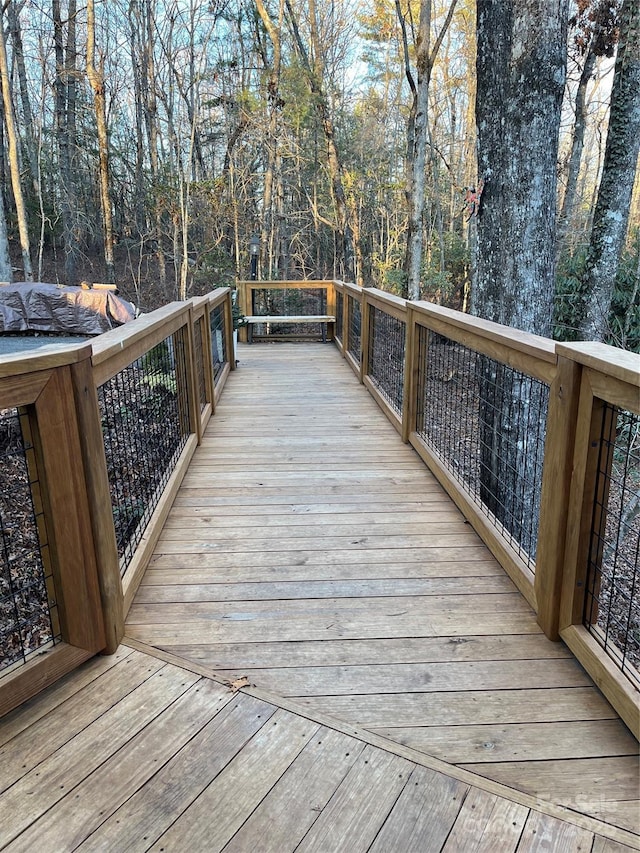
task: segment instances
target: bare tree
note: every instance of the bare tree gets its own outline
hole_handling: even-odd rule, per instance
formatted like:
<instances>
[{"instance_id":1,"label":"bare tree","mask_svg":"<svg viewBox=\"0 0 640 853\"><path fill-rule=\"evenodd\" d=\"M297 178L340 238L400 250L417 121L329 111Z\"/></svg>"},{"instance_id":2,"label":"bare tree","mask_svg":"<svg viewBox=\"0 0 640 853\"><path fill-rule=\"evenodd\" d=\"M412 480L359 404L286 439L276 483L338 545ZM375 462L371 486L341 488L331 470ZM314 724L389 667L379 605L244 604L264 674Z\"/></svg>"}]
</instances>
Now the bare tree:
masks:
<instances>
[{"instance_id":1,"label":"bare tree","mask_svg":"<svg viewBox=\"0 0 640 853\"><path fill-rule=\"evenodd\" d=\"M66 46L64 39L64 28L60 0L52 0L52 16L54 28L55 68L55 101L54 116L58 155L60 210L63 227L64 251L64 280L69 285L77 284L77 269L80 253L79 205L76 180L78 180L76 118L77 57L76 42L76 0L69 0L68 7Z\"/></svg>"},{"instance_id":2,"label":"bare tree","mask_svg":"<svg viewBox=\"0 0 640 853\"><path fill-rule=\"evenodd\" d=\"M37 150L25 62L21 29L19 15L19 10L16 3L9 0L7 8L9 31L13 48L13 60L15 64L19 84L20 98L22 105L23 142L26 152L34 194L37 198L39 191L39 172ZM21 3L21 7L25 4Z\"/></svg>"},{"instance_id":3,"label":"bare tree","mask_svg":"<svg viewBox=\"0 0 640 853\"><path fill-rule=\"evenodd\" d=\"M2 85L2 93L4 109L4 119L6 127L10 171L12 187L17 216L25 281L33 281L33 274L31 262L27 213L22 188L20 169L19 146L14 107L13 103L3 21L0 15L0 73Z\"/></svg>"},{"instance_id":4,"label":"bare tree","mask_svg":"<svg viewBox=\"0 0 640 853\"><path fill-rule=\"evenodd\" d=\"M109 174L108 133L106 115L104 59L102 55L97 66L95 60L95 9L94 0L87 0L87 76L94 95L94 106L96 118L98 141L100 189L100 203L102 215L104 252L107 282L115 283L115 269L113 249L114 239L111 203L109 188Z\"/></svg>"},{"instance_id":5,"label":"bare tree","mask_svg":"<svg viewBox=\"0 0 640 853\"><path fill-rule=\"evenodd\" d=\"M610 307L617 273L626 238L629 219L629 212L640 151L640 3L636 0L624 0L620 15L620 32L611 99L611 107L603 170L595 209L584 282L586 306L580 331L589 340L603 340L607 332Z\"/></svg>"},{"instance_id":6,"label":"bare tree","mask_svg":"<svg viewBox=\"0 0 640 853\"><path fill-rule=\"evenodd\" d=\"M425 198L425 173L429 133L428 120L429 89L432 69L444 37L453 17L457 0L451 0L444 24L435 42L431 48L431 10L432 0L421 0L419 23L415 46L417 77L415 81L411 71L407 33L404 15L401 8L400 0L396 0L395 4L398 17L402 28L406 75L412 92L412 104L408 122L407 143L407 194L409 206L409 217L405 266L407 277L407 290L409 299L419 299L424 236L423 231L423 217Z\"/></svg>"},{"instance_id":7,"label":"bare tree","mask_svg":"<svg viewBox=\"0 0 640 853\"><path fill-rule=\"evenodd\" d=\"M323 85L323 52L318 32L315 0L309 1L310 40L313 51L313 64L302 38L297 17L294 12L290 0L285 0L289 20L294 38L296 49L312 95L314 105L322 127L326 146L327 163L331 184L331 192L336 215L337 256L338 264L344 278L362 283L361 271L362 267L356 210L349 200L345 191L343 166L336 141L334 125Z\"/></svg>"},{"instance_id":8,"label":"bare tree","mask_svg":"<svg viewBox=\"0 0 640 853\"><path fill-rule=\"evenodd\" d=\"M266 55L262 58L266 69L270 68L267 89L268 111L268 126L266 140L266 164L263 195L263 212L261 228L261 243L262 265L264 269L264 259L269 258L267 268L271 269L276 265L272 262L280 256L280 224L274 214L274 183L278 178L276 165L280 162L279 147L280 99L280 81L282 50L281 35L284 11L284 0L279 0L278 23L273 22L262 0L255 0L257 9L273 48L273 54L270 60Z\"/></svg>"},{"instance_id":9,"label":"bare tree","mask_svg":"<svg viewBox=\"0 0 640 853\"><path fill-rule=\"evenodd\" d=\"M2 189L2 182L0 182L0 282L12 282L13 278L12 266L9 251L7 228L4 205L4 197Z\"/></svg>"}]
</instances>

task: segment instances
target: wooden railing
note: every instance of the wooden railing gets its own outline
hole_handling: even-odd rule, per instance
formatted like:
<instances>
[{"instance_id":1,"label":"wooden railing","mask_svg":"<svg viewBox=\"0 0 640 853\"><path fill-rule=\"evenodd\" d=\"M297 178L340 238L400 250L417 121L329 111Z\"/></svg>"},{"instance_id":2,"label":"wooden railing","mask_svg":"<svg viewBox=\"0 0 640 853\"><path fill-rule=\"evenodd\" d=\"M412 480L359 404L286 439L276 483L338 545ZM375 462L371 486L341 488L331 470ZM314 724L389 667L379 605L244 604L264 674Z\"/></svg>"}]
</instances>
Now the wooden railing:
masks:
<instances>
[{"instance_id":1,"label":"wooden railing","mask_svg":"<svg viewBox=\"0 0 640 853\"><path fill-rule=\"evenodd\" d=\"M564 639L638 738L640 731L638 660L640 648L639 609L640 568L628 565L627 616L616 641L598 622L603 600L612 601L612 571L605 564L619 565L624 536L630 562L637 559L640 522L640 357L600 344L561 344L428 303L406 301L373 289L335 281L336 301L342 307L337 316L336 345L405 441L411 443L529 601L547 637ZM614 506L611 470L616 454L623 457L617 463L628 478L626 504ZM614 446L617 433L633 431L625 446L603 455L603 447ZM500 483L500 470L509 454L514 460L510 483ZM524 525L514 517L513 502L523 505L532 521ZM486 485L493 479L508 496L508 505ZM609 529L617 510L617 530ZM628 416L622 428L621 412Z\"/></svg>"},{"instance_id":2,"label":"wooden railing","mask_svg":"<svg viewBox=\"0 0 640 853\"><path fill-rule=\"evenodd\" d=\"M291 321L292 319L301 320L304 315L336 315L334 282L330 280L286 280L284 281L237 281L238 306L242 315L251 318L255 322L257 317L268 315L271 320L275 316L280 316ZM254 332L251 339L272 338L283 340L302 340L313 339L313 334L309 332L308 324L299 322L305 328L301 331L280 330L276 336L270 330L267 334ZM241 342L246 342L248 338L246 327L239 329ZM317 299L312 298L312 291L317 291ZM329 336L332 337L333 329L329 329ZM277 294L281 299L273 298ZM311 307L304 303L312 303Z\"/></svg>"},{"instance_id":3,"label":"wooden railing","mask_svg":"<svg viewBox=\"0 0 640 853\"><path fill-rule=\"evenodd\" d=\"M114 652L123 636L124 619L177 490L230 371L234 366L230 290L224 287L191 302L171 304L97 338L89 345L65 348L52 347L27 356L5 358L0 364L0 410L8 410L23 464L22 486L35 511L26 513L26 524L31 524L38 545L31 559L40 576L11 600L16 614L10 636L3 627L1 636L14 644L24 632L21 610L38 585L40 600L29 604L51 614L42 644L28 645L0 673L0 716L97 652ZM0 515L3 536L9 522L4 513Z\"/></svg>"}]
</instances>

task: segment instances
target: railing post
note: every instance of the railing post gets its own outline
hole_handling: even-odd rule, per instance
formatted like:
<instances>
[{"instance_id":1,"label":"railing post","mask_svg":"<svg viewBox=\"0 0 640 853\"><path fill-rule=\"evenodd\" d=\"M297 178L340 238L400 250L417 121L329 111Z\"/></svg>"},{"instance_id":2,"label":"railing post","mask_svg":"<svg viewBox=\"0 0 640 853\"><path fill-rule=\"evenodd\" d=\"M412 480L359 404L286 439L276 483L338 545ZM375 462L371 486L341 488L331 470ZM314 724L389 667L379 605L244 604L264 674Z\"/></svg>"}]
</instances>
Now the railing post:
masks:
<instances>
[{"instance_id":1,"label":"railing post","mask_svg":"<svg viewBox=\"0 0 640 853\"><path fill-rule=\"evenodd\" d=\"M96 563L97 550L93 535L93 526L87 492L87 473L76 409L76 399L70 368L62 367L55 371L36 401L38 429L37 451L39 470L44 470L46 475L43 497L50 523L47 529L52 543L56 581L64 591L63 599L58 603L64 639L71 645L98 652L105 648L105 636L102 615L101 592Z\"/></svg>"},{"instance_id":2,"label":"railing post","mask_svg":"<svg viewBox=\"0 0 640 853\"><path fill-rule=\"evenodd\" d=\"M205 297L203 314L202 319L202 343L203 353L202 353L205 376L206 394L211 407L211 415L215 414L215 388L212 364L212 344L211 335L210 304L208 298Z\"/></svg>"},{"instance_id":3,"label":"railing post","mask_svg":"<svg viewBox=\"0 0 640 853\"><path fill-rule=\"evenodd\" d=\"M105 653L112 654L116 651L124 635L124 603L107 468L97 392L94 381L90 358L71 365L71 373L89 508L95 546L95 552L105 633Z\"/></svg>"},{"instance_id":4,"label":"railing post","mask_svg":"<svg viewBox=\"0 0 640 853\"><path fill-rule=\"evenodd\" d=\"M421 368L419 361L418 343L419 339L415 313L411 303L407 301L405 357L402 422L402 440L408 444L410 434L416 430L417 424L417 405L420 383Z\"/></svg>"},{"instance_id":5,"label":"railing post","mask_svg":"<svg viewBox=\"0 0 640 853\"><path fill-rule=\"evenodd\" d=\"M326 313L331 316L336 316L336 291L334 282L330 281L326 289ZM331 325L330 335L329 339L333 340L335 336L335 323Z\"/></svg>"},{"instance_id":6,"label":"railing post","mask_svg":"<svg viewBox=\"0 0 640 853\"><path fill-rule=\"evenodd\" d=\"M372 307L367 296L367 289L363 287L362 292L361 313L361 346L360 369L359 379L362 384L364 382L364 378L369 372L369 351L371 336L371 319L372 315L371 311Z\"/></svg>"},{"instance_id":7,"label":"railing post","mask_svg":"<svg viewBox=\"0 0 640 853\"><path fill-rule=\"evenodd\" d=\"M593 679L636 737L640 738L640 715L638 711L638 689L616 660L615 640L611 651L603 647L603 642L585 626L585 601L587 593L597 598L609 506L609 488L616 436L618 407L639 413L638 373L621 381L609 364L598 364L597 359L604 361L597 349L603 345L593 344L593 369L587 344L576 344L576 359L582 367L573 456L573 469L568 507L567 534L559 618L560 635ZM603 459L601 450L603 445L611 450ZM590 626L597 624L597 617L590 613ZM561 345L571 359L570 345ZM592 583L595 587L589 591L586 586ZM590 571L595 575L590 581Z\"/></svg>"},{"instance_id":8,"label":"railing post","mask_svg":"<svg viewBox=\"0 0 640 853\"><path fill-rule=\"evenodd\" d=\"M248 316L252 314L252 312L248 303L248 298L246 282L242 281L237 281L238 301L238 306L241 314ZM247 336L247 327L245 326L238 329L240 342L246 343L248 339Z\"/></svg>"},{"instance_id":9,"label":"railing post","mask_svg":"<svg viewBox=\"0 0 640 853\"><path fill-rule=\"evenodd\" d=\"M234 344L234 338L232 300L231 290L229 291L223 304L224 320L224 336L226 352L225 353L225 358L228 362L231 370L236 370L236 356Z\"/></svg>"},{"instance_id":10,"label":"railing post","mask_svg":"<svg viewBox=\"0 0 640 853\"><path fill-rule=\"evenodd\" d=\"M186 412L189 430L196 435L198 444L201 442L202 427L198 409L197 372L195 362L195 349L193 328L194 322L193 305L190 301L187 306L186 324L176 333L183 337L185 364L184 387L181 388L181 373L177 370L179 400L181 397L186 403Z\"/></svg>"},{"instance_id":11,"label":"railing post","mask_svg":"<svg viewBox=\"0 0 640 853\"><path fill-rule=\"evenodd\" d=\"M538 622L548 638L554 640L559 639L559 621L561 593L564 573L568 512L580 387L581 367L576 362L560 356L558 360L556 376L550 388L541 494L538 544L534 585Z\"/></svg>"},{"instance_id":12,"label":"railing post","mask_svg":"<svg viewBox=\"0 0 640 853\"><path fill-rule=\"evenodd\" d=\"M342 353L345 358L350 346L350 344L351 312L352 314L351 299L348 290L343 289L343 331L342 340L343 344Z\"/></svg>"},{"instance_id":13,"label":"railing post","mask_svg":"<svg viewBox=\"0 0 640 853\"><path fill-rule=\"evenodd\" d=\"M569 503L569 516L565 562L565 572L559 621L559 631L576 624L582 625L584 601L586 589L588 555L594 525L600 531L603 525L603 503L594 514L595 488L597 479L599 454L602 437L602 414L605 404L592 396L588 375L583 373L578 411L574 453L572 457L573 466L572 487ZM610 419L609 432L615 429L615 419Z\"/></svg>"}]
</instances>

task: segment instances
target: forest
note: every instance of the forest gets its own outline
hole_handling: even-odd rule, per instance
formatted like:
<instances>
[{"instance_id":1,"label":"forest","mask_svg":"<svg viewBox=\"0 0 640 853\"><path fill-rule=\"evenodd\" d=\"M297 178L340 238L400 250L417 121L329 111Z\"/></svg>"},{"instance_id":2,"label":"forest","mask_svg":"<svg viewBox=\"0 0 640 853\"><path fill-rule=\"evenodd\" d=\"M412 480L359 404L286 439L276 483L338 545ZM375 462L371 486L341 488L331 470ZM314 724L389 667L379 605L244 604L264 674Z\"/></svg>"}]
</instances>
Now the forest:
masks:
<instances>
[{"instance_id":1,"label":"forest","mask_svg":"<svg viewBox=\"0 0 640 853\"><path fill-rule=\"evenodd\" d=\"M4 0L0 44L1 105L0 176L0 281L44 281L62 284L112 282L144 311L250 277L250 246L256 247L260 279L336 278L446 305L560 339L601 339L628 350L640 348L640 2L634 0L216 0Z\"/></svg>"}]
</instances>

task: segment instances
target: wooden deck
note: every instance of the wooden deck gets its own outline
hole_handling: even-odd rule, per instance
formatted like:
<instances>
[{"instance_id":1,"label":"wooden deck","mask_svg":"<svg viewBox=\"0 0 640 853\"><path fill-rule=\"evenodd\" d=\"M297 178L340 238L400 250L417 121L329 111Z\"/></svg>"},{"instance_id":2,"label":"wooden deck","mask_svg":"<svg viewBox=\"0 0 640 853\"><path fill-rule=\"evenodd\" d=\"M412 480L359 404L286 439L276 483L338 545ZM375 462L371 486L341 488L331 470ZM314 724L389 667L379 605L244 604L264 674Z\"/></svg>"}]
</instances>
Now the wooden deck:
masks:
<instances>
[{"instance_id":1,"label":"wooden deck","mask_svg":"<svg viewBox=\"0 0 640 853\"><path fill-rule=\"evenodd\" d=\"M95 659L0 722L0 848L9 850L156 851L375 851L379 853L553 851L612 853L639 848L638 744L565 647L545 640L524 600L412 450L403 443L331 345L261 345L241 349L240 360L182 486L128 618L126 642L115 657ZM227 683L250 684L238 693Z\"/></svg>"}]
</instances>

